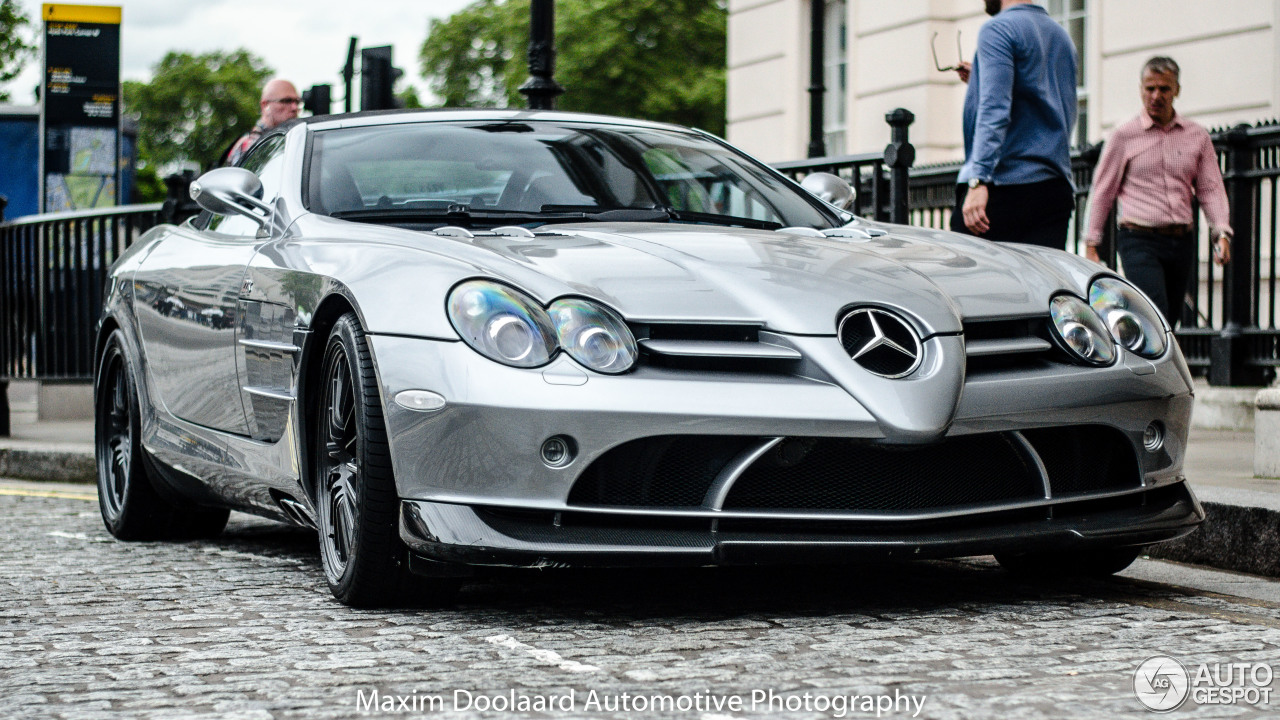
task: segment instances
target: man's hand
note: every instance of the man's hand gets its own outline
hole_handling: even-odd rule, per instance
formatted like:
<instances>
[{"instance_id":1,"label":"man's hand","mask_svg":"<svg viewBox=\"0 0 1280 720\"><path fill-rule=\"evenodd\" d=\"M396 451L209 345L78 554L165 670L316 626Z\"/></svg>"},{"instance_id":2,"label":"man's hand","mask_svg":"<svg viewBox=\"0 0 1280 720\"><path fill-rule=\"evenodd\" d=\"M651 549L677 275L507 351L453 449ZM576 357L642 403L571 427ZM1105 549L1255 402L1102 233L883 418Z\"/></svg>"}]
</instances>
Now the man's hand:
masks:
<instances>
[{"instance_id":1,"label":"man's hand","mask_svg":"<svg viewBox=\"0 0 1280 720\"><path fill-rule=\"evenodd\" d=\"M963 83L968 84L970 78L972 66L973 65L969 62L962 61L954 68L959 78Z\"/></svg>"},{"instance_id":2,"label":"man's hand","mask_svg":"<svg viewBox=\"0 0 1280 720\"><path fill-rule=\"evenodd\" d=\"M1097 246L1086 245L1084 257L1087 259L1099 264L1105 264L1100 257Z\"/></svg>"},{"instance_id":3,"label":"man's hand","mask_svg":"<svg viewBox=\"0 0 1280 720\"><path fill-rule=\"evenodd\" d=\"M1230 262L1231 256L1231 246L1230 244L1231 238L1225 234L1219 236L1213 248L1214 262L1220 266L1222 266Z\"/></svg>"},{"instance_id":4,"label":"man's hand","mask_svg":"<svg viewBox=\"0 0 1280 720\"><path fill-rule=\"evenodd\" d=\"M982 235L989 231L990 227L986 212L989 196L989 188L985 185L980 185L970 189L966 195L962 210L964 221L967 228L976 235Z\"/></svg>"}]
</instances>

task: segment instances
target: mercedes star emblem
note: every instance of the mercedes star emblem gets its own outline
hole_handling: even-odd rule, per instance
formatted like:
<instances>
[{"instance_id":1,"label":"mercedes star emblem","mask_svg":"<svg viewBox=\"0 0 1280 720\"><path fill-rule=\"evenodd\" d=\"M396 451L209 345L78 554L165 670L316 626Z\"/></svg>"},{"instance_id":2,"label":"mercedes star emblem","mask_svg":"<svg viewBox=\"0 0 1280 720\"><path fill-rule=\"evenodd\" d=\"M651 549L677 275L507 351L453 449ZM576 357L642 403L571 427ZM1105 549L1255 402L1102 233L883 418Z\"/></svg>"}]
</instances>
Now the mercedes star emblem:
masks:
<instances>
[{"instance_id":1,"label":"mercedes star emblem","mask_svg":"<svg viewBox=\"0 0 1280 720\"><path fill-rule=\"evenodd\" d=\"M876 308L857 308L845 315L839 326L838 336L843 346L853 360L868 371L886 378L901 378L915 371L922 360L922 347L918 336L906 321L887 311Z\"/></svg>"}]
</instances>

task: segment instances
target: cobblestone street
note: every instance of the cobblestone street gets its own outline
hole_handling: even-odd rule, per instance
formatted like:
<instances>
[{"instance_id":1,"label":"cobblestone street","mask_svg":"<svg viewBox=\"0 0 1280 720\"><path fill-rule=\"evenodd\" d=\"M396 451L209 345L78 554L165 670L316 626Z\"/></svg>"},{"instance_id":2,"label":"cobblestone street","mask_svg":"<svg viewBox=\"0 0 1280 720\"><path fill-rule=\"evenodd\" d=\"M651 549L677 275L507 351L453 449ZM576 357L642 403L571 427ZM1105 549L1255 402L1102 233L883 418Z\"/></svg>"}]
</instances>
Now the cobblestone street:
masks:
<instances>
[{"instance_id":1,"label":"cobblestone street","mask_svg":"<svg viewBox=\"0 0 1280 720\"><path fill-rule=\"evenodd\" d=\"M817 718L878 716L860 704L868 695L899 699L880 716L946 718L1092 718L1149 715L1134 695L1134 671L1148 657L1167 653L1191 669L1202 663L1271 663L1280 658L1280 605L1264 599L1253 600L1137 579L1037 586L1015 581L986 559L811 571L769 569L619 572L494 572L467 586L456 605L445 610L355 611L334 602L323 584L314 534L238 514L216 541L166 544L116 542L103 529L91 486L36 494L0 494L0 536L6 550L0 562L0 707L5 718L519 717L774 717ZM1274 711L1276 705L1200 705L1189 699L1175 715L1245 717ZM664 712L654 697L687 697L695 706ZM572 692L572 705L520 708L520 702L563 702Z\"/></svg>"}]
</instances>

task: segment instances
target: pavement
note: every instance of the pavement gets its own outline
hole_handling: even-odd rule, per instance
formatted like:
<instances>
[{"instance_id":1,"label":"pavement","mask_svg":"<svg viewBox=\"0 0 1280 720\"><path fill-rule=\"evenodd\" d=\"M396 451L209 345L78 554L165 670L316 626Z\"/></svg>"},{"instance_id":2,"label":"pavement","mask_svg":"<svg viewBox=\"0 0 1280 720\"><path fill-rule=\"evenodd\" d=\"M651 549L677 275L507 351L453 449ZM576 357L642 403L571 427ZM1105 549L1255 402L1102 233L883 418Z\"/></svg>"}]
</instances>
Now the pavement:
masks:
<instances>
[{"instance_id":1,"label":"pavement","mask_svg":"<svg viewBox=\"0 0 1280 720\"><path fill-rule=\"evenodd\" d=\"M1152 557L1271 577L1280 577L1280 479L1254 477L1254 431L1192 428L1184 469L1193 489L1206 509L1206 524L1186 538L1150 547L1147 553ZM94 483L93 421L36 421L27 413L12 413L10 438L0 438L0 477L39 481Z\"/></svg>"}]
</instances>

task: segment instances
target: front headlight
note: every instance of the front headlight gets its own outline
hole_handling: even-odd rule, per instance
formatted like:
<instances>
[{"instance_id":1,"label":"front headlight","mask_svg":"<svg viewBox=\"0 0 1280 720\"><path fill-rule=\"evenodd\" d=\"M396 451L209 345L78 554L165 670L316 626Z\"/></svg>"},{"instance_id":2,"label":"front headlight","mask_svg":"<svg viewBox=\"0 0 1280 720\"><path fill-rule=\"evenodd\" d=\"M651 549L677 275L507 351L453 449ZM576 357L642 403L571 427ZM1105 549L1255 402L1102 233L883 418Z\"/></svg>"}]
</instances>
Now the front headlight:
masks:
<instances>
[{"instance_id":1,"label":"front headlight","mask_svg":"<svg viewBox=\"0 0 1280 720\"><path fill-rule=\"evenodd\" d=\"M1165 326L1159 313L1144 296L1129 284L1116 278L1105 277L1097 280L1090 286L1089 299L1091 307L1097 312L1118 344L1144 358L1157 358L1165 353L1167 346Z\"/></svg>"},{"instance_id":2,"label":"front headlight","mask_svg":"<svg viewBox=\"0 0 1280 720\"><path fill-rule=\"evenodd\" d=\"M1058 295L1051 300L1050 309L1053 326L1062 345L1081 360L1092 365L1108 365L1115 361L1116 354L1115 347L1108 329L1095 311L1081 299L1070 295Z\"/></svg>"},{"instance_id":3,"label":"front headlight","mask_svg":"<svg viewBox=\"0 0 1280 720\"><path fill-rule=\"evenodd\" d=\"M626 324L611 310L587 300L568 298L553 302L548 311L556 330L560 346L574 359L589 369L606 374L624 373L633 366L638 355L637 344Z\"/></svg>"},{"instance_id":4,"label":"front headlight","mask_svg":"<svg viewBox=\"0 0 1280 720\"><path fill-rule=\"evenodd\" d=\"M483 355L503 364L525 368L541 366L549 362L556 349L555 332L545 311L533 300L524 294L507 286L488 281L472 280L458 285L450 294L447 305L448 316L454 328L468 345Z\"/></svg>"}]
</instances>

